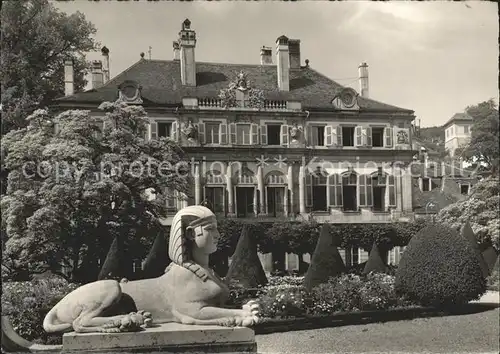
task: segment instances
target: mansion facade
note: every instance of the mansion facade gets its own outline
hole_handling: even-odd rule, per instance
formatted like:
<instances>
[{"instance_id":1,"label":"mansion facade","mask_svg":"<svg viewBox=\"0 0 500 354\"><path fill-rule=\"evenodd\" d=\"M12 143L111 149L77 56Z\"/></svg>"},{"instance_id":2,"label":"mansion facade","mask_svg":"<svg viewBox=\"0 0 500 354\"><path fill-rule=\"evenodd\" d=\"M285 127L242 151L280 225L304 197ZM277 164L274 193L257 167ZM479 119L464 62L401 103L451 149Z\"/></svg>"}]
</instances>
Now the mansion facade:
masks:
<instances>
[{"instance_id":1,"label":"mansion facade","mask_svg":"<svg viewBox=\"0 0 500 354\"><path fill-rule=\"evenodd\" d=\"M114 78L109 79L109 50L103 48L104 61L93 62L92 72L93 89L84 92L74 93L72 62L66 62L65 73L66 95L55 102L58 109L89 109L99 115L97 108L102 101L122 101L143 106L149 115L148 139L168 137L176 141L189 156L193 183L191 194L178 196L174 191L166 201L169 212L164 220L167 225L178 209L191 204L207 204L220 216L266 221L315 219L320 222L339 223L372 223L398 221L412 213L412 177L408 165L413 161L412 134L413 111L378 102L369 97L368 66L363 62L359 67L359 92L349 87L344 87L313 69L307 60L301 62L300 41L281 36L277 39L274 58L270 47L260 47L260 64L225 64L195 61L196 34L187 19L182 24L178 39L173 43L173 60L147 60L142 53L140 60Z\"/></svg>"}]
</instances>

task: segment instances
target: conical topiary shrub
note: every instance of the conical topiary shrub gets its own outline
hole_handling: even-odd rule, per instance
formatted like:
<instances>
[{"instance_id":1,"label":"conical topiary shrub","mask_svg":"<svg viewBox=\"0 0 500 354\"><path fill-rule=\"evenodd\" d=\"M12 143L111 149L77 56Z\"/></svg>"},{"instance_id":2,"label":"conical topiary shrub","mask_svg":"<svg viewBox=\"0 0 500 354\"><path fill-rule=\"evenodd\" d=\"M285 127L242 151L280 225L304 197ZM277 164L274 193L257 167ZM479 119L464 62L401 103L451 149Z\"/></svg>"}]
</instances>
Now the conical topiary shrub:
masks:
<instances>
[{"instance_id":1,"label":"conical topiary shrub","mask_svg":"<svg viewBox=\"0 0 500 354\"><path fill-rule=\"evenodd\" d=\"M482 274L481 267L476 253L470 241L466 239L455 230L439 224L432 224L420 230L410 241L397 268L395 287L397 294L405 296L417 303L434 306L463 304L480 297L486 290L486 281Z\"/></svg>"},{"instance_id":2,"label":"conical topiary shrub","mask_svg":"<svg viewBox=\"0 0 500 354\"><path fill-rule=\"evenodd\" d=\"M482 255L478 245L476 237L473 231L469 222L468 220L463 227L461 229L461 235L470 241L480 265L482 273L485 278L489 276L489 269Z\"/></svg>"},{"instance_id":3,"label":"conical topiary shrub","mask_svg":"<svg viewBox=\"0 0 500 354\"><path fill-rule=\"evenodd\" d=\"M328 225L322 224L320 231L320 235L308 269L304 279L304 286L309 290L319 285L327 282L330 277L337 276L346 271L346 268L341 256L336 246L333 238L329 231Z\"/></svg>"},{"instance_id":4,"label":"conical topiary shrub","mask_svg":"<svg viewBox=\"0 0 500 354\"><path fill-rule=\"evenodd\" d=\"M168 255L168 235L164 232L158 232L157 236L146 258L143 268L143 277L145 279L158 277L164 274L166 268L171 262L171 261Z\"/></svg>"},{"instance_id":5,"label":"conical topiary shrub","mask_svg":"<svg viewBox=\"0 0 500 354\"><path fill-rule=\"evenodd\" d=\"M495 250L492 246L490 246L482 252L482 256L487 265L489 270L489 274L492 274L495 264L497 261L498 256L496 251Z\"/></svg>"},{"instance_id":6,"label":"conical topiary shrub","mask_svg":"<svg viewBox=\"0 0 500 354\"><path fill-rule=\"evenodd\" d=\"M100 272L97 280L112 279L120 280L128 275L125 268L125 256L122 242L117 235L115 236L109 250Z\"/></svg>"},{"instance_id":7,"label":"conical topiary shrub","mask_svg":"<svg viewBox=\"0 0 500 354\"><path fill-rule=\"evenodd\" d=\"M236 283L240 286L246 288L254 288L266 285L268 281L257 253L257 246L255 238L251 233L248 225L245 225L242 230L238 243L226 276L225 281L227 284Z\"/></svg>"},{"instance_id":8,"label":"conical topiary shrub","mask_svg":"<svg viewBox=\"0 0 500 354\"><path fill-rule=\"evenodd\" d=\"M370 273L370 272L381 273L385 273L387 270L387 266L383 260L381 256L377 245L374 243L371 250L369 254L369 257L363 270L362 274L366 275Z\"/></svg>"}]
</instances>

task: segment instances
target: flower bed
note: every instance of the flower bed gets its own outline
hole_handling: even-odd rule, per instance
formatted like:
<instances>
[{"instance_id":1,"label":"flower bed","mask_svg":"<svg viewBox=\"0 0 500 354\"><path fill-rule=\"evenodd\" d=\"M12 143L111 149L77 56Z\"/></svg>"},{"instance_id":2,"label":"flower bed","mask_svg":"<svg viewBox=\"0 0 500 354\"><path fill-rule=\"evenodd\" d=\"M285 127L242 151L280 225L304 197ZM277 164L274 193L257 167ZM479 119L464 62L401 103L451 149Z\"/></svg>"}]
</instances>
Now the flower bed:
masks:
<instances>
[{"instance_id":1,"label":"flower bed","mask_svg":"<svg viewBox=\"0 0 500 354\"><path fill-rule=\"evenodd\" d=\"M371 274L365 277L351 274L347 274L336 278L331 278L329 282L318 287L309 292L302 286L304 278L288 276L280 277L269 277L268 285L254 289L245 289L232 283L228 307L239 308L251 299L257 299L261 305L262 325L255 329L264 334L275 325L286 326L288 321L300 320L305 325L320 327L345 318L349 320L361 320L366 314L374 318L383 317L384 312L400 309L410 309L416 307L407 301L396 296L394 289L394 276L382 274ZM66 294L78 286L58 279L47 279L28 282L12 282L3 284L2 306L3 314L9 316L17 333L26 339L44 344L61 344L61 335L47 335L44 331L42 325L45 314Z\"/></svg>"},{"instance_id":2,"label":"flower bed","mask_svg":"<svg viewBox=\"0 0 500 354\"><path fill-rule=\"evenodd\" d=\"M76 284L71 284L62 279L56 278L50 278L23 282L2 282L2 315L7 315L10 319L14 329L21 337L39 344L61 344L61 335L48 335L44 330L42 325L44 317L56 303L68 293L79 286Z\"/></svg>"},{"instance_id":3,"label":"flower bed","mask_svg":"<svg viewBox=\"0 0 500 354\"><path fill-rule=\"evenodd\" d=\"M256 289L243 289L234 284L231 288L231 297L229 303L234 307L238 307L251 299L257 298L261 305L263 318L282 319L300 317L323 316L330 316L339 313L364 311L385 310L414 306L410 302L396 295L394 288L395 280L394 276L382 274L370 274L365 277L351 274L347 274L335 278L331 278L328 283L320 285L309 292L302 287L303 277L269 277L269 285Z\"/></svg>"}]
</instances>

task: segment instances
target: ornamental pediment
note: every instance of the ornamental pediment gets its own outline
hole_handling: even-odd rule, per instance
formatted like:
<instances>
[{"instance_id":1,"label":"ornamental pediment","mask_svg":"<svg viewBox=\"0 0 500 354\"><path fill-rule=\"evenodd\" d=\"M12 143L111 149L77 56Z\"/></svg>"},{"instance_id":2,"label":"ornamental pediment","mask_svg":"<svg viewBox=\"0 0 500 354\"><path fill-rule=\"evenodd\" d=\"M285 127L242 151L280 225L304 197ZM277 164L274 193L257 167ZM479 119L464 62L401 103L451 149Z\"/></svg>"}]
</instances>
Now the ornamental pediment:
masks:
<instances>
[{"instance_id":1,"label":"ornamental pediment","mask_svg":"<svg viewBox=\"0 0 500 354\"><path fill-rule=\"evenodd\" d=\"M252 87L246 73L241 70L236 76L234 80L230 82L226 89L221 89L219 93L219 99L221 99L223 108L232 108L236 107L247 108L253 108L262 109L265 105L265 99L263 90Z\"/></svg>"},{"instance_id":2,"label":"ornamental pediment","mask_svg":"<svg viewBox=\"0 0 500 354\"><path fill-rule=\"evenodd\" d=\"M331 102L333 106L337 109L342 110L359 110L360 108L358 104L358 98L359 94L355 90L351 88L346 87L338 90L335 95Z\"/></svg>"}]
</instances>

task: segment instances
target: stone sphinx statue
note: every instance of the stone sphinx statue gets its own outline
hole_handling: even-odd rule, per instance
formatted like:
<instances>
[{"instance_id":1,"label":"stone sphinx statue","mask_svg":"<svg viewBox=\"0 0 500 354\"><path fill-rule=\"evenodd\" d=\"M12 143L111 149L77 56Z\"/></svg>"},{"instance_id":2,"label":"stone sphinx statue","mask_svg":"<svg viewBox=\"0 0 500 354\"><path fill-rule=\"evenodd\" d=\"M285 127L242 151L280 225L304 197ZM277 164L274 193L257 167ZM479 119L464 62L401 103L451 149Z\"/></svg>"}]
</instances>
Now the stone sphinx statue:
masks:
<instances>
[{"instance_id":1,"label":"stone sphinx statue","mask_svg":"<svg viewBox=\"0 0 500 354\"><path fill-rule=\"evenodd\" d=\"M154 324L172 322L195 325L251 326L259 321L259 305L252 300L239 309L227 309L221 307L229 294L229 290L223 282L209 267L209 255L216 251L219 235L216 218L211 210L203 206L189 206L180 210L173 218L168 249L168 254L172 261L163 275L157 278L132 281L103 280L83 285L67 295L49 311L44 320L43 326L46 332L60 332L73 330L80 333L91 332L115 332L136 331Z\"/></svg>"}]
</instances>

